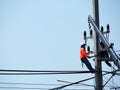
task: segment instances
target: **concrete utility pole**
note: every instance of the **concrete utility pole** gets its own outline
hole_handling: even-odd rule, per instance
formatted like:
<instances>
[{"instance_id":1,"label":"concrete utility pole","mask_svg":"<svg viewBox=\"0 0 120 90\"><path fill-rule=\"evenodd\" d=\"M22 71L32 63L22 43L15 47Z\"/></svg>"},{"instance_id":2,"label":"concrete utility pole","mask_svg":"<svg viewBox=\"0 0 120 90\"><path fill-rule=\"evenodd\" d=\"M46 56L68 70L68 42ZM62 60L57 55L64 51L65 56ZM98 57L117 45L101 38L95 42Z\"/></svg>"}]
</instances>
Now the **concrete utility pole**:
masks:
<instances>
[{"instance_id":1,"label":"concrete utility pole","mask_svg":"<svg viewBox=\"0 0 120 90\"><path fill-rule=\"evenodd\" d=\"M99 4L98 0L93 0L93 14L94 20L98 28L99 28ZM94 86L96 86L95 90L103 90L102 87L103 80L102 79L102 72L96 72L95 75L95 81L96 85ZM95 32L95 37L94 44L95 48L94 46L95 50L95 55L98 55L99 49L99 39L96 33ZM102 69L101 60L98 60L96 57L95 62L95 69L98 71L102 71Z\"/></svg>"}]
</instances>

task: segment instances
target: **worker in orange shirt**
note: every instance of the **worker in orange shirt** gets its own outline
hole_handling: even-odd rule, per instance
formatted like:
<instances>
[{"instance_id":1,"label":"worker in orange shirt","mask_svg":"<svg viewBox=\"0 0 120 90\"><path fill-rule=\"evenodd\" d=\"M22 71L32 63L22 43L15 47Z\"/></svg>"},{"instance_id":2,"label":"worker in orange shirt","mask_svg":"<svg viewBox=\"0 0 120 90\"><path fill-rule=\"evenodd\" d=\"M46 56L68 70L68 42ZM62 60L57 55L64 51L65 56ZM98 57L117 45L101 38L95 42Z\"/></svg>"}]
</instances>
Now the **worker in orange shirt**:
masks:
<instances>
[{"instance_id":1,"label":"worker in orange shirt","mask_svg":"<svg viewBox=\"0 0 120 90\"><path fill-rule=\"evenodd\" d=\"M90 53L93 53L89 51L90 52L86 52L85 46L86 44L82 42L81 44L80 42L80 58L81 60L86 66L90 71L92 73L96 72L95 71L95 69L93 69L90 63L87 58Z\"/></svg>"}]
</instances>

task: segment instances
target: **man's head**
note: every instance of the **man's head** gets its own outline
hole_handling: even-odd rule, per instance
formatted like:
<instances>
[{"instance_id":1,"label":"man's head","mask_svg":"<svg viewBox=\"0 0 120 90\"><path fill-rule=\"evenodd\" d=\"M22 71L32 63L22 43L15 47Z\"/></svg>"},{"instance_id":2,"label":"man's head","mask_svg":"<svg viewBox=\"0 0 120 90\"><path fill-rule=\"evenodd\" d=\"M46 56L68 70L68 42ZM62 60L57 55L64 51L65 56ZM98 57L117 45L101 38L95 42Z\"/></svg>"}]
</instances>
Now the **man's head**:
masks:
<instances>
[{"instance_id":1,"label":"man's head","mask_svg":"<svg viewBox=\"0 0 120 90\"><path fill-rule=\"evenodd\" d=\"M86 43L85 45L85 42L81 42L80 45L80 47L85 47Z\"/></svg>"}]
</instances>

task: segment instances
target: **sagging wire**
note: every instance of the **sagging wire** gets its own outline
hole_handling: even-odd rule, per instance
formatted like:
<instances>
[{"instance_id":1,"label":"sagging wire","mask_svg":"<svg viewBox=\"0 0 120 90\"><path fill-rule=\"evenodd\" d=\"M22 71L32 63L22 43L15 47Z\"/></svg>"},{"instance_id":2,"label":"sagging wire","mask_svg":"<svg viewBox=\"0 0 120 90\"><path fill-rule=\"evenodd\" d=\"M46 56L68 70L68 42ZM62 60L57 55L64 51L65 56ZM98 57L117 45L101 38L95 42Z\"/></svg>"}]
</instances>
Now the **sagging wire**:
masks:
<instances>
[{"instance_id":1,"label":"sagging wire","mask_svg":"<svg viewBox=\"0 0 120 90\"><path fill-rule=\"evenodd\" d=\"M86 73L90 73L90 71L64 71L66 70L62 71L52 71L54 70L50 71L46 70L47 71L43 70L10 70L0 69L0 75L47 75L60 74L75 74Z\"/></svg>"}]
</instances>

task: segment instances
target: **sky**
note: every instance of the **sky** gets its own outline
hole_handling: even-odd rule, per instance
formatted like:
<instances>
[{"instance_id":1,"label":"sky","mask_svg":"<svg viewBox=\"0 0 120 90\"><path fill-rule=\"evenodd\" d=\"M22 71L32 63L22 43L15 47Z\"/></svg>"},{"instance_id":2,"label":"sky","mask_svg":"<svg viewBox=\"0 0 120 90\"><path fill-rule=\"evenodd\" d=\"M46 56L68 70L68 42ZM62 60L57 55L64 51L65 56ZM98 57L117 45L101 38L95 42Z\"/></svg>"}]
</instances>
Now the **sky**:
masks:
<instances>
[{"instance_id":1,"label":"sky","mask_svg":"<svg viewBox=\"0 0 120 90\"><path fill-rule=\"evenodd\" d=\"M0 69L23 70L65 70L86 71L87 69L86 67L82 68L80 59L79 58L79 52L80 44L83 40L83 32L87 30L89 36L88 23L88 15L91 15L93 18L93 5L92 0L0 0L0 43L1 41L0 48ZM120 6L120 0L99 0L99 12L100 26L104 26L105 29L107 24L110 24L110 36L109 41L114 42L114 46L115 50L119 50L120 40L119 42L120 24L120 14L119 10ZM62 82L57 82L57 80L63 80L73 82L84 79L94 76L94 74L88 74L66 75L38 75L16 76L0 75L0 82L17 83L31 83L36 84L34 83L43 84L67 84ZM15 90L21 89L19 90L27 90L24 88L41 88L41 90L45 89L46 90L57 86L49 85L43 86L45 85L38 86L32 85L0 84L0 90L12 90L9 88L1 88L4 87L23 87L21 88L11 88ZM94 90L90 87L78 86L74 86L68 87L64 89L89 89ZM112 71L103 61L102 66L103 70ZM88 43L93 51L94 48L93 44L95 42L92 40L88 40ZM120 79L120 77L115 77L112 79L112 83L119 83L118 79ZM94 79L86 82L85 83L94 85L95 83ZM94 68L94 60L90 59L92 65ZM108 79L108 76L104 77ZM57 85L60 86L62 85Z\"/></svg>"}]
</instances>

